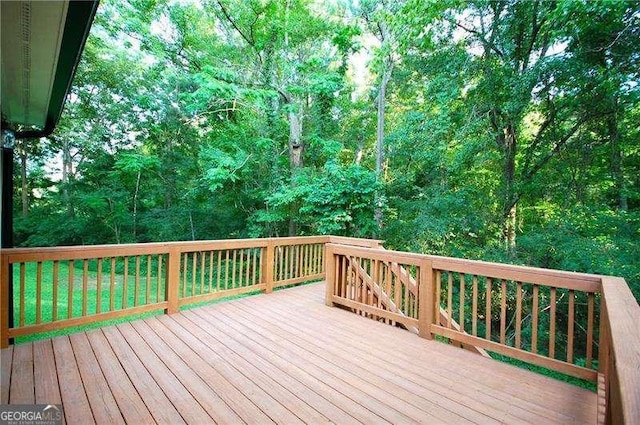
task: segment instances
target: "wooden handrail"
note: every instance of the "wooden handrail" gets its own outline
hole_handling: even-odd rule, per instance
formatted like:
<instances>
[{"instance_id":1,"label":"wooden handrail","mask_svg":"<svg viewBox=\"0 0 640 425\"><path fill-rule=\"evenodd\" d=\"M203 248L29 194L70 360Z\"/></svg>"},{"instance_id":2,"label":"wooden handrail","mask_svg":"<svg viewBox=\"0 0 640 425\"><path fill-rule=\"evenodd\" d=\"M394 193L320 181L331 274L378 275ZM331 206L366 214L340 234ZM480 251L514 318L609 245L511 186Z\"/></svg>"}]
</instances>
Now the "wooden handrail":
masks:
<instances>
[{"instance_id":1,"label":"wooden handrail","mask_svg":"<svg viewBox=\"0 0 640 425\"><path fill-rule=\"evenodd\" d=\"M636 424L640 417L640 308L624 279L615 277L602 277L601 321L600 370L604 376L604 388L599 390L606 392L603 397L606 401L603 424Z\"/></svg>"}]
</instances>

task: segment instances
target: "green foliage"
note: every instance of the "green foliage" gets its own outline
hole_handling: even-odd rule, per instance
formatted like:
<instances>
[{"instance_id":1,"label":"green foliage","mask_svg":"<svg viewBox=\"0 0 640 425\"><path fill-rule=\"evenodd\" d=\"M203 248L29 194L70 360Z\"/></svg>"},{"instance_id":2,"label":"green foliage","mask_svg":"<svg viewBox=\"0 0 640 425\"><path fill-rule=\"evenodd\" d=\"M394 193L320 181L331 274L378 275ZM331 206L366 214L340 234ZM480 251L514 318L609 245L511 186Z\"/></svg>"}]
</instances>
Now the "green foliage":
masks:
<instances>
[{"instance_id":1,"label":"green foliage","mask_svg":"<svg viewBox=\"0 0 640 425\"><path fill-rule=\"evenodd\" d=\"M308 168L299 171L294 177L292 185L284 184L266 200L266 209L257 212L253 219L255 228L259 229L260 224L268 224L272 226L284 228L284 224L288 220L292 205L299 205L297 221L303 226L302 234L327 234L366 237L373 231L375 224L373 220L373 202L376 186L375 173L356 165L342 167L333 162L329 162L321 169L316 170Z\"/></svg>"},{"instance_id":2,"label":"green foliage","mask_svg":"<svg viewBox=\"0 0 640 425\"><path fill-rule=\"evenodd\" d=\"M624 276L640 298L639 245L640 177L640 111L638 2L448 1L362 2L329 4L308 0L286 2L229 0L202 3L142 0L102 1L60 124L52 137L20 145L28 158L24 190L20 162L16 162L15 238L17 245L32 246L133 242L325 233L369 237L375 233L374 196L377 190L384 214L380 236L390 248ZM376 79L383 60L394 60L385 113L385 159L381 181L375 183ZM301 121L302 167L292 168L289 148L290 112ZM505 251L505 207L516 202L515 247ZM370 45L380 34L374 22L385 22L389 35L383 46ZM512 152L504 143L505 130L515 138ZM353 70L367 65L370 74L363 80ZM28 202L26 213L22 211L22 193Z\"/></svg>"}]
</instances>

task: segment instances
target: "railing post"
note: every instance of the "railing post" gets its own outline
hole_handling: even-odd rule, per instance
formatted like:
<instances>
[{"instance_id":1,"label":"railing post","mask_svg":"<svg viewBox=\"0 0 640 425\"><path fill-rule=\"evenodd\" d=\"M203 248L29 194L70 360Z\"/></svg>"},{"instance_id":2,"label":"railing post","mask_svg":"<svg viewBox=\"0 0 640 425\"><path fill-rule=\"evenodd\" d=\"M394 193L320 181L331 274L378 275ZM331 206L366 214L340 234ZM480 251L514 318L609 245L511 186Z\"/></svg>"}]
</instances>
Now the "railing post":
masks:
<instances>
[{"instance_id":1,"label":"railing post","mask_svg":"<svg viewBox=\"0 0 640 425\"><path fill-rule=\"evenodd\" d=\"M327 306L331 307L335 306L332 300L334 294L335 282L336 278L335 273L336 268L335 263L334 250L329 244L325 244L325 265L326 269L325 274L326 277L325 280L326 291L325 296L325 302Z\"/></svg>"},{"instance_id":2,"label":"railing post","mask_svg":"<svg viewBox=\"0 0 640 425\"><path fill-rule=\"evenodd\" d=\"M263 264L263 268L262 272L265 277L265 293L271 293L273 290L273 285L275 254L275 244L273 240L269 240L265 248L266 254L266 258Z\"/></svg>"},{"instance_id":3,"label":"railing post","mask_svg":"<svg viewBox=\"0 0 640 425\"><path fill-rule=\"evenodd\" d=\"M7 256L3 255L0 258L0 348L7 348L9 344L9 339L8 335L9 327L9 295L9 275L10 277L9 269L10 265Z\"/></svg>"},{"instance_id":4,"label":"railing post","mask_svg":"<svg viewBox=\"0 0 640 425\"><path fill-rule=\"evenodd\" d=\"M431 325L436 323L437 312L435 303L437 298L435 293L436 289L434 278L434 272L432 267L432 263L429 259L420 262L420 275L418 291L418 300L419 306L418 308L419 336L428 339L433 339L433 334L431 331Z\"/></svg>"},{"instance_id":5,"label":"railing post","mask_svg":"<svg viewBox=\"0 0 640 425\"><path fill-rule=\"evenodd\" d=\"M165 313L170 314L177 313L179 310L179 293L180 271L180 265L181 253L178 247L172 247L169 251L168 266L166 284L165 291L166 289L166 300L168 304Z\"/></svg>"}]
</instances>

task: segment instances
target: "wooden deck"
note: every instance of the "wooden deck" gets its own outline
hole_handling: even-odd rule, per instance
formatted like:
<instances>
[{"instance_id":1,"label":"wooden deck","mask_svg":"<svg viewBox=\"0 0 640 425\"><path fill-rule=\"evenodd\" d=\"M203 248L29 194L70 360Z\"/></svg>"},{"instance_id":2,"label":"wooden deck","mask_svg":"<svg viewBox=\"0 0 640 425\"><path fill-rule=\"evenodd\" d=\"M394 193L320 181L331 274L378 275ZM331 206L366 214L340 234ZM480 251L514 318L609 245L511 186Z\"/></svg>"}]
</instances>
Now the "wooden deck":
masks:
<instances>
[{"instance_id":1,"label":"wooden deck","mask_svg":"<svg viewBox=\"0 0 640 425\"><path fill-rule=\"evenodd\" d=\"M67 424L111 423L247 423L256 424L279 423L357 423L538 424L592 424L596 422L597 394L443 344L422 339L411 333L324 305L324 284L313 284L167 315L36 342L19 344L2 351L0 404L63 403Z\"/></svg>"}]
</instances>

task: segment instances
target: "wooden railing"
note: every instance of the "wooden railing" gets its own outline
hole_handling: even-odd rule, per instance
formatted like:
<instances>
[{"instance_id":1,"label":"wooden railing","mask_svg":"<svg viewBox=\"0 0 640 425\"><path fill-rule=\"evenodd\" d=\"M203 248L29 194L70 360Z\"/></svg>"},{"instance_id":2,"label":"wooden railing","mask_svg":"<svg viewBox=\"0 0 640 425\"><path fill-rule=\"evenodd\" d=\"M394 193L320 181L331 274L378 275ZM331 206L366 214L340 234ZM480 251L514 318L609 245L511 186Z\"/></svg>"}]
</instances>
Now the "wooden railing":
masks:
<instances>
[{"instance_id":1,"label":"wooden railing","mask_svg":"<svg viewBox=\"0 0 640 425\"><path fill-rule=\"evenodd\" d=\"M599 422L610 424L631 424L640 417L640 308L623 279L576 273L490 263L367 248L357 248L336 244L328 244L326 249L327 275L326 301L328 305L339 305L363 316L411 330L428 339L443 337L451 343L484 354L488 351L597 383L599 396Z\"/></svg>"},{"instance_id":2,"label":"wooden railing","mask_svg":"<svg viewBox=\"0 0 640 425\"><path fill-rule=\"evenodd\" d=\"M303 282L324 279L324 244L332 239L345 243L368 246L378 246L378 241L319 236L306 237L208 241L41 248L7 249L0 252L0 342L4 348L12 338L159 310L169 313L177 312L184 305L256 291L270 292L275 288ZM11 301L13 301L13 325L9 327ZM10 280L13 288L9 294Z\"/></svg>"},{"instance_id":3,"label":"wooden railing","mask_svg":"<svg viewBox=\"0 0 640 425\"><path fill-rule=\"evenodd\" d=\"M637 424L640 419L640 308L624 279L613 277L602 277L602 289L600 333L601 338L598 391L599 399L598 422L604 424Z\"/></svg>"},{"instance_id":4,"label":"wooden railing","mask_svg":"<svg viewBox=\"0 0 640 425\"><path fill-rule=\"evenodd\" d=\"M328 305L340 305L360 315L413 331L428 339L443 338L453 344L486 355L486 350L598 383L600 423L630 424L640 416L640 308L623 279L383 250L380 241L327 236L307 237L20 249L3 250L0 254L0 342L4 348L12 338L157 310L172 314L188 304L256 291L271 292L274 288L327 278L326 301ZM9 327L10 299L13 303L13 325Z\"/></svg>"}]
</instances>

